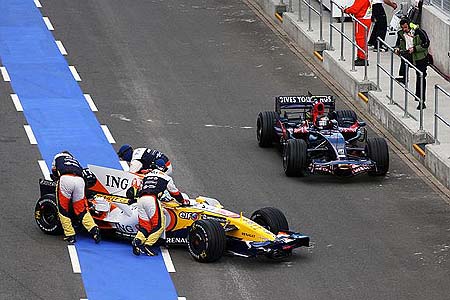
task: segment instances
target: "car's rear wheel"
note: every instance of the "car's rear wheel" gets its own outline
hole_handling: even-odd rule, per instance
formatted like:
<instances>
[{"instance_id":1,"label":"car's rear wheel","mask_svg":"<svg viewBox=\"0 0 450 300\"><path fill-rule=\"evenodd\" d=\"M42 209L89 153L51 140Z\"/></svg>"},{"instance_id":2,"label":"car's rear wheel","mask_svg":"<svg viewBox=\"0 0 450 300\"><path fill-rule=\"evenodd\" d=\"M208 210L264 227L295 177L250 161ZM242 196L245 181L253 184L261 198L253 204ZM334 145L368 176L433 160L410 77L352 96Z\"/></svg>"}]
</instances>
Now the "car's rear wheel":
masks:
<instances>
[{"instance_id":1,"label":"car's rear wheel","mask_svg":"<svg viewBox=\"0 0 450 300\"><path fill-rule=\"evenodd\" d=\"M51 235L59 235L63 233L63 229L58 216L58 208L56 199L55 195L47 194L40 198L37 202L35 208L35 219L38 226L44 233Z\"/></svg>"},{"instance_id":2,"label":"car's rear wheel","mask_svg":"<svg viewBox=\"0 0 450 300\"><path fill-rule=\"evenodd\" d=\"M224 254L226 246L226 237L224 229L220 223L214 220L198 220L193 223L189 231L188 238L188 248L191 255L194 259L200 262L213 262L219 260Z\"/></svg>"},{"instance_id":3,"label":"car's rear wheel","mask_svg":"<svg viewBox=\"0 0 450 300\"><path fill-rule=\"evenodd\" d=\"M369 138L367 141L366 148L365 150L369 158L376 163L376 170L371 171L370 170L368 174L372 176L385 176L389 169L389 152L387 143L384 138Z\"/></svg>"},{"instance_id":4,"label":"car's rear wheel","mask_svg":"<svg viewBox=\"0 0 450 300\"><path fill-rule=\"evenodd\" d=\"M268 230L273 233L277 234L281 231L288 231L289 227L288 222L283 212L276 208L272 207L267 207L259 209L252 214L250 219Z\"/></svg>"},{"instance_id":5,"label":"car's rear wheel","mask_svg":"<svg viewBox=\"0 0 450 300\"><path fill-rule=\"evenodd\" d=\"M305 141L301 139L292 139L287 141L286 145L284 146L282 158L283 160L283 166L286 176L306 176L306 170L308 165L307 150L307 145Z\"/></svg>"},{"instance_id":6,"label":"car's rear wheel","mask_svg":"<svg viewBox=\"0 0 450 300\"><path fill-rule=\"evenodd\" d=\"M272 111L266 111L264 112L260 112L257 119L257 135L258 145L261 147L269 147L273 145L275 134L274 127L276 120L276 112Z\"/></svg>"}]
</instances>

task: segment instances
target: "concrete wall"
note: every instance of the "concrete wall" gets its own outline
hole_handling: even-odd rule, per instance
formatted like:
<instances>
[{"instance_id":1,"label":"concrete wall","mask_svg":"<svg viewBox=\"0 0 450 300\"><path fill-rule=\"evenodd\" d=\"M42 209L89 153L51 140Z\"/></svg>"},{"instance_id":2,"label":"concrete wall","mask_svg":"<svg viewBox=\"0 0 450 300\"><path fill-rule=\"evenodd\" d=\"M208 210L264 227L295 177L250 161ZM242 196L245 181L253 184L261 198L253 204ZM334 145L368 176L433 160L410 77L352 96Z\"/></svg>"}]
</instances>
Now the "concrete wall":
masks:
<instances>
[{"instance_id":1,"label":"concrete wall","mask_svg":"<svg viewBox=\"0 0 450 300\"><path fill-rule=\"evenodd\" d=\"M422 22L422 28L425 29L429 36L430 40L430 52L433 56L435 66L443 73L448 76L450 76L450 17L442 12L437 8L430 5L423 5Z\"/></svg>"}]
</instances>

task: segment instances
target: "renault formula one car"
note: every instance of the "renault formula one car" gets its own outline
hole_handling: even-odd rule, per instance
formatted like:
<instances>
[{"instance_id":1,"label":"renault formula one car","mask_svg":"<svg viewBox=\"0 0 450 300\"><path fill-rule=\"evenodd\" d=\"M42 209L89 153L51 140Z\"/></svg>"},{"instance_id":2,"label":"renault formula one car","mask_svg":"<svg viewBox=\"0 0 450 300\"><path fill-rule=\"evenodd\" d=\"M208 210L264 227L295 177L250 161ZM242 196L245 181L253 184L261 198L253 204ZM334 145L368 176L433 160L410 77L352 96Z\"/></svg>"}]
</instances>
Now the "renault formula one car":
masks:
<instances>
[{"instance_id":1,"label":"renault formula one car","mask_svg":"<svg viewBox=\"0 0 450 300\"><path fill-rule=\"evenodd\" d=\"M320 96L308 95L304 96L280 96L275 98L275 111L260 112L257 119L257 139L260 147L270 147L275 143L281 146L282 152L283 166L286 176L304 176L308 174L332 174L338 176L348 177L364 173L376 176L384 176L389 170L389 155L387 143L383 138L367 138L365 127L365 122L358 120L355 112L351 110L335 110L335 101L332 95Z\"/></svg>"},{"instance_id":2,"label":"renault formula one car","mask_svg":"<svg viewBox=\"0 0 450 300\"><path fill-rule=\"evenodd\" d=\"M289 230L288 223L283 213L276 208L268 207L257 210L248 218L224 209L217 199L205 197L199 197L190 200L190 205L182 206L167 194L161 198L166 218L165 240L167 245L186 245L194 259L200 262L212 262L218 260L225 252L242 257L252 257L262 254L275 259L289 256L294 248L309 246L310 237ZM89 169L96 177L95 184L90 185L88 192L88 202L90 211L96 223L104 233L108 232L118 237L132 239L136 235L138 221L137 204L126 197L126 191L133 186L138 186L143 175L131 173L119 170L90 165ZM41 179L40 184L41 197L37 202L35 209L35 219L39 227L44 233L54 235L62 234L62 228L57 215L57 205L55 197L55 182Z\"/></svg>"}]
</instances>

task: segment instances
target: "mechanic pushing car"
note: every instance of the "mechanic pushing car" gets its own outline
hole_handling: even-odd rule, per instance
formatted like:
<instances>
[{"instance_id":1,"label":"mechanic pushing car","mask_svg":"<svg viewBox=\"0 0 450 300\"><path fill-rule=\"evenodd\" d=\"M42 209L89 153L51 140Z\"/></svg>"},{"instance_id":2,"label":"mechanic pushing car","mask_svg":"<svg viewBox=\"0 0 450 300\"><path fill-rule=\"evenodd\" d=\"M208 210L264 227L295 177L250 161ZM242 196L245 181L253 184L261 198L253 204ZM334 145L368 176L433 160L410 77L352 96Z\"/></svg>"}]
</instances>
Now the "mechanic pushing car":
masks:
<instances>
[{"instance_id":1,"label":"mechanic pushing car","mask_svg":"<svg viewBox=\"0 0 450 300\"><path fill-rule=\"evenodd\" d=\"M140 148L134 149L128 144L122 145L117 153L121 159L130 163L129 171L135 173L145 173L152 169L152 167L158 159L163 159L165 164L165 168L164 172L168 175L171 175L173 169L170 161L168 157L160 151L148 148Z\"/></svg>"},{"instance_id":2,"label":"mechanic pushing car","mask_svg":"<svg viewBox=\"0 0 450 300\"><path fill-rule=\"evenodd\" d=\"M75 233L69 213L70 209L70 205L72 205L74 214L77 217L92 236L96 243L99 243L101 239L100 232L87 208L87 200L85 194L85 182L83 176L83 169L80 164L69 151L63 151L55 155L52 165L52 172L51 176L54 181L57 181L57 190L56 197L58 205L58 214L64 233L66 241L72 244L76 242Z\"/></svg>"},{"instance_id":3,"label":"mechanic pushing car","mask_svg":"<svg viewBox=\"0 0 450 300\"><path fill-rule=\"evenodd\" d=\"M166 165L164 160L160 158L155 161L155 169L145 175L137 192L138 220L139 229L135 237L132 242L133 252L136 256L142 253L152 256L158 255L151 248L161 236L165 237L164 233L165 227L165 216L160 203L160 197L166 189L170 194L176 200L183 205L189 204L189 200L185 200L180 192L175 185L172 178L165 173Z\"/></svg>"}]
</instances>

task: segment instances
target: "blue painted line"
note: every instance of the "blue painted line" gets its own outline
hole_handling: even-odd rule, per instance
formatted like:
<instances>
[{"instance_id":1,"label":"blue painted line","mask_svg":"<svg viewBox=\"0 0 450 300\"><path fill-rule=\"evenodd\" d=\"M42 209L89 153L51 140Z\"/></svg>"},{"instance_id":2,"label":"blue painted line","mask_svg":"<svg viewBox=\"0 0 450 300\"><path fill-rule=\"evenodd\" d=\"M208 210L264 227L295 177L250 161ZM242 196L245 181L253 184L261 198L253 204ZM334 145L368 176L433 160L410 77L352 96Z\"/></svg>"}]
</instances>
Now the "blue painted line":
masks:
<instances>
[{"instance_id":1,"label":"blue painted line","mask_svg":"<svg viewBox=\"0 0 450 300\"><path fill-rule=\"evenodd\" d=\"M0 59L10 75L12 88L21 100L27 122L31 126L37 140L39 149L44 160L50 167L53 156L61 150L69 150L79 159L82 165L92 164L121 169L118 159L113 148L106 138L94 114L90 109L78 84L74 79L64 58L59 51L53 37L46 27L41 14L32 0L0 0ZM80 237L76 246L79 256L86 293L89 300L142 299L176 300L177 296L174 286L166 269L161 255L149 258L132 256L130 244L105 241L98 246L89 239Z\"/></svg>"}]
</instances>

